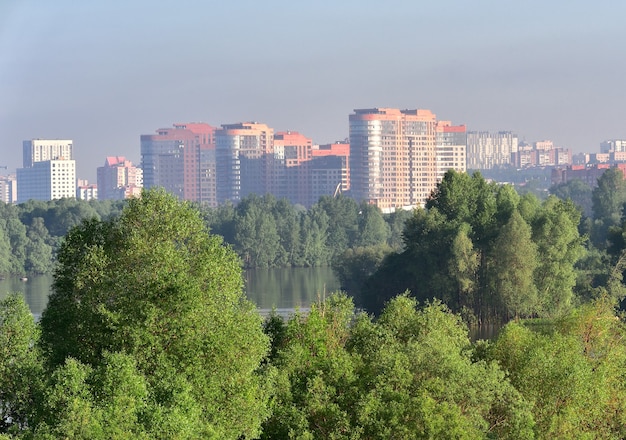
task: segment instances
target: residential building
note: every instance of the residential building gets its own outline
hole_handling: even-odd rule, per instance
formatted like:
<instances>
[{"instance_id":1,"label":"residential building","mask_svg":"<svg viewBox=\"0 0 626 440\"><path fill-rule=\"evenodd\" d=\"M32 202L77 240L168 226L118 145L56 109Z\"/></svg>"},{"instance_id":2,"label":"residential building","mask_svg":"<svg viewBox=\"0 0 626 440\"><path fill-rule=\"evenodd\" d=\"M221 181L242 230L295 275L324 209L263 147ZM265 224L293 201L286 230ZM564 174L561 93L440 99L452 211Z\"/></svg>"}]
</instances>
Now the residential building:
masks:
<instances>
[{"instance_id":1,"label":"residential building","mask_svg":"<svg viewBox=\"0 0 626 440\"><path fill-rule=\"evenodd\" d=\"M47 160L62 159L73 160L73 142L68 139L33 139L22 142L22 159L23 167L26 168L32 167L35 162L42 162Z\"/></svg>"},{"instance_id":2,"label":"residential building","mask_svg":"<svg viewBox=\"0 0 626 440\"><path fill-rule=\"evenodd\" d=\"M60 140L34 139L23 141L23 168L16 170L17 186L17 202L22 203L32 199L45 201L64 198L76 198L76 165L73 159L73 140Z\"/></svg>"},{"instance_id":3,"label":"residential building","mask_svg":"<svg viewBox=\"0 0 626 440\"><path fill-rule=\"evenodd\" d=\"M346 142L337 142L339 143L320 145L312 149L311 161L307 164L308 176L309 198L308 203L304 205L309 207L316 203L322 195L328 195L334 196L340 193L345 194L349 192L350 188L350 144Z\"/></svg>"},{"instance_id":4,"label":"residential building","mask_svg":"<svg viewBox=\"0 0 626 440\"><path fill-rule=\"evenodd\" d=\"M541 167L564 166L572 164L572 156L569 149L558 147L554 147L553 142L548 140L534 142L533 144L519 143L518 147L518 151L511 154L511 165L517 168Z\"/></svg>"},{"instance_id":5,"label":"residential building","mask_svg":"<svg viewBox=\"0 0 626 440\"><path fill-rule=\"evenodd\" d=\"M244 122L232 124L225 124L215 131L215 151L217 175L217 203L229 201L236 203L251 193L264 194L270 191L273 184L270 179L278 166L285 161L279 155L275 156L273 147L274 133L273 129L264 124L256 122Z\"/></svg>"},{"instance_id":6,"label":"residential building","mask_svg":"<svg viewBox=\"0 0 626 440\"><path fill-rule=\"evenodd\" d=\"M615 139L611 140L602 141L600 145L601 153L622 152L626 152L626 140L620 139Z\"/></svg>"},{"instance_id":7,"label":"residential building","mask_svg":"<svg viewBox=\"0 0 626 440\"><path fill-rule=\"evenodd\" d=\"M60 160L49 160L34 162L31 167L17 169L17 187L18 203L22 203L31 199L47 201L64 198L76 198L76 166L74 160L58 159Z\"/></svg>"},{"instance_id":8,"label":"residential building","mask_svg":"<svg viewBox=\"0 0 626 440\"><path fill-rule=\"evenodd\" d=\"M77 179L76 197L77 199L86 201L93 200L98 200L98 184L90 184L85 180Z\"/></svg>"},{"instance_id":9,"label":"residential building","mask_svg":"<svg viewBox=\"0 0 626 440\"><path fill-rule=\"evenodd\" d=\"M268 191L278 198L285 198L294 204L298 203L307 206L310 198L309 171L308 167L312 156L312 140L297 132L286 131L275 133L273 139L273 161L269 183Z\"/></svg>"},{"instance_id":10,"label":"residential building","mask_svg":"<svg viewBox=\"0 0 626 440\"><path fill-rule=\"evenodd\" d=\"M569 182L573 180L581 180L592 188L598 187L598 180L607 169L612 168L617 168L621 170L626 179L626 163L608 164L610 163L596 163L598 164L582 165L571 165L566 167L553 169L551 175L551 181L552 185L556 185Z\"/></svg>"},{"instance_id":11,"label":"residential building","mask_svg":"<svg viewBox=\"0 0 626 440\"><path fill-rule=\"evenodd\" d=\"M26 168L32 167L35 162L63 159L68 160L73 159L73 140L68 140L33 139L23 141L23 167Z\"/></svg>"},{"instance_id":12,"label":"residential building","mask_svg":"<svg viewBox=\"0 0 626 440\"><path fill-rule=\"evenodd\" d=\"M513 153L517 153L519 140L517 135L509 131L502 131L494 133L483 131L469 131L467 134L467 169L475 170L486 169L503 166L507 166L511 164L511 157Z\"/></svg>"},{"instance_id":13,"label":"residential building","mask_svg":"<svg viewBox=\"0 0 626 440\"><path fill-rule=\"evenodd\" d=\"M216 206L216 169L214 136L215 128L205 123L179 123L170 128L164 128L157 130L157 135L144 135L140 136L143 177L143 185L147 188L162 187L181 199L193 201L210 206Z\"/></svg>"},{"instance_id":14,"label":"residential building","mask_svg":"<svg viewBox=\"0 0 626 440\"><path fill-rule=\"evenodd\" d=\"M108 199L119 200L140 195L143 184L143 174L141 169L135 166L123 156L110 156L105 159L104 166L97 168L97 179L98 195L101 200Z\"/></svg>"},{"instance_id":15,"label":"residential building","mask_svg":"<svg viewBox=\"0 0 626 440\"><path fill-rule=\"evenodd\" d=\"M0 201L8 204L12 204L17 202L17 184L15 175L11 175L7 176L0 176Z\"/></svg>"},{"instance_id":16,"label":"residential building","mask_svg":"<svg viewBox=\"0 0 626 440\"><path fill-rule=\"evenodd\" d=\"M429 110L403 110L388 108L373 108L369 109L356 109L349 117L350 149L350 176L351 194L358 201L364 201L377 206L384 212L389 212L399 208L407 208L422 205L436 185L437 177L436 116Z\"/></svg>"},{"instance_id":17,"label":"residential building","mask_svg":"<svg viewBox=\"0 0 626 440\"><path fill-rule=\"evenodd\" d=\"M449 170L454 170L460 172L466 172L466 166L467 131L465 125L454 126L450 121L438 121L436 127L436 148L437 170L437 182L441 181L445 173Z\"/></svg>"}]
</instances>

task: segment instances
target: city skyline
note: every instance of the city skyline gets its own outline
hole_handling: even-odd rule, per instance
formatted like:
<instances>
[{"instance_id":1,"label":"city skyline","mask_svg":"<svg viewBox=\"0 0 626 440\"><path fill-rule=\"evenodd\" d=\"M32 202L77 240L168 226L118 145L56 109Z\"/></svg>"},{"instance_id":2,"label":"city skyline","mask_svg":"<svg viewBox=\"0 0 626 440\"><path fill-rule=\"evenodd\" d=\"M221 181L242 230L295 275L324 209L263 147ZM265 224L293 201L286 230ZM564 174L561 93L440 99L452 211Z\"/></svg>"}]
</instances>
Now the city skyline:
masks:
<instances>
[{"instance_id":1,"label":"city skyline","mask_svg":"<svg viewBox=\"0 0 626 440\"><path fill-rule=\"evenodd\" d=\"M620 56L623 39L621 21L626 5L606 1L504 2L427 2L396 1L384 4L366 1L300 3L275 1L261 3L242 1L213 4L201 2L149 3L144 1L73 4L65 0L54 2L8 0L0 5L0 166L20 167L22 140L37 138L74 139L79 176L93 180L103 157L120 154L139 164L139 136L178 121L205 122L214 126L241 121L261 121L278 130L298 131L322 145L348 137L348 115L356 108L390 107L431 109L439 118L466 125L468 131L513 131L528 142L548 139L575 152L599 150L600 141L626 137L625 86L621 77L626 63Z\"/></svg>"}]
</instances>

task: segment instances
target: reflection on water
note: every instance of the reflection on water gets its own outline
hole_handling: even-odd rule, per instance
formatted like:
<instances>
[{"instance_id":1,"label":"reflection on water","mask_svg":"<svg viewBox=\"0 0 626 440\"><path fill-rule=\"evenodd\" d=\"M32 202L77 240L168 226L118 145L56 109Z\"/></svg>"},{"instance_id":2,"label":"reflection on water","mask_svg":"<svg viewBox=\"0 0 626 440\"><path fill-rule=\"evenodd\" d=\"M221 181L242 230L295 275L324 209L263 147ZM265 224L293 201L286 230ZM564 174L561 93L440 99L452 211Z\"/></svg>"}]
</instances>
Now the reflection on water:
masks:
<instances>
[{"instance_id":1,"label":"reflection on water","mask_svg":"<svg viewBox=\"0 0 626 440\"><path fill-rule=\"evenodd\" d=\"M25 282L18 278L8 278L0 281L0 299L4 299L8 294L18 292L23 295L30 308L33 315L40 316L47 303L52 277L51 275L43 275L28 278Z\"/></svg>"},{"instance_id":2,"label":"reflection on water","mask_svg":"<svg viewBox=\"0 0 626 440\"><path fill-rule=\"evenodd\" d=\"M312 268L270 269L258 269L248 270L244 272L247 296L252 301L261 309L279 308L284 309L306 308L323 296L338 290L340 285L331 268L324 267Z\"/></svg>"},{"instance_id":3,"label":"reflection on water","mask_svg":"<svg viewBox=\"0 0 626 440\"><path fill-rule=\"evenodd\" d=\"M270 309L275 308L286 309L307 308L320 297L335 291L339 289L339 283L330 268L285 268L281 269L260 269L248 270L244 272L247 296L252 301L261 309ZM9 292L19 292L23 294L34 316L40 316L46 305L52 281L52 275L31 277L26 281L22 281L18 278L10 278L0 281L0 299L4 298Z\"/></svg>"}]
</instances>

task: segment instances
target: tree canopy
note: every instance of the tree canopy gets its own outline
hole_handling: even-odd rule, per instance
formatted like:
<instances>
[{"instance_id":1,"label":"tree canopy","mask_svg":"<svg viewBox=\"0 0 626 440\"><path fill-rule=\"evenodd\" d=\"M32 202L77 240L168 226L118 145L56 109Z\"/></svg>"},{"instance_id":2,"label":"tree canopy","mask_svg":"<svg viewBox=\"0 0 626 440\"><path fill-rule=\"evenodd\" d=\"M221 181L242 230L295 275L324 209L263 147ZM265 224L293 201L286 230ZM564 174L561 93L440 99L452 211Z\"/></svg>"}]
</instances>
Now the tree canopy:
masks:
<instances>
[{"instance_id":1,"label":"tree canopy","mask_svg":"<svg viewBox=\"0 0 626 440\"><path fill-rule=\"evenodd\" d=\"M257 370L268 348L268 342L262 331L260 318L253 305L245 298L239 259L217 236L210 234L197 210L160 190L144 191L141 198L130 200L119 217L109 220L89 220L72 229L61 246L48 305L41 318L41 346L52 368L70 368L69 358L85 366L72 366L69 372L88 375L116 353L130 357L131 361L123 360L131 375L139 375L146 383L151 417L143 419L147 428L166 427L173 432L186 424L195 427L195 434L205 437L231 438L256 435L264 415L264 387Z\"/></svg>"},{"instance_id":2,"label":"tree canopy","mask_svg":"<svg viewBox=\"0 0 626 440\"><path fill-rule=\"evenodd\" d=\"M449 170L424 207L416 209L406 224L404 232L405 247L402 252L388 256L371 278L364 282L360 299L367 310L378 313L389 298L407 289L420 300L438 298L455 310L478 322L493 321L505 321L514 316L554 316L566 312L573 304L573 289L576 282L575 264L584 253L584 238L577 232L581 214L572 203L551 197L541 203L532 195L519 196L511 186L487 182L478 172L471 176Z\"/></svg>"}]
</instances>

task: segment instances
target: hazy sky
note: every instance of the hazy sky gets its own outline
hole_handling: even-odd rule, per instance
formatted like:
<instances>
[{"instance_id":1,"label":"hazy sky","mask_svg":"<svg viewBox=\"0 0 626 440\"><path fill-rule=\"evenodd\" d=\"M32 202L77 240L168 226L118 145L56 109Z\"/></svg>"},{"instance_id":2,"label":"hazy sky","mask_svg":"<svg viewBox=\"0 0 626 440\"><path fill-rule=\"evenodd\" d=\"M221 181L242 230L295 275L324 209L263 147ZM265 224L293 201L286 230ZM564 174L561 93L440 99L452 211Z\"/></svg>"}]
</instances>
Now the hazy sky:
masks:
<instances>
[{"instance_id":1,"label":"hazy sky","mask_svg":"<svg viewBox=\"0 0 626 440\"><path fill-rule=\"evenodd\" d=\"M126 0L122 1L0 0L0 163L12 171L22 163L21 140L36 138L73 138L79 177L95 180L96 169L108 155L124 155L138 164L140 160L139 136L179 122L205 122L214 125L252 120L263 122L277 130L295 130L312 138L315 143L328 143L348 136L348 115L355 108L378 107L425 108L434 111L439 119L467 125L469 130L511 130L528 142L547 139L576 151L598 151L601 140L626 137L626 2L619 0L490 0L388 0L184 1Z\"/></svg>"}]
</instances>

